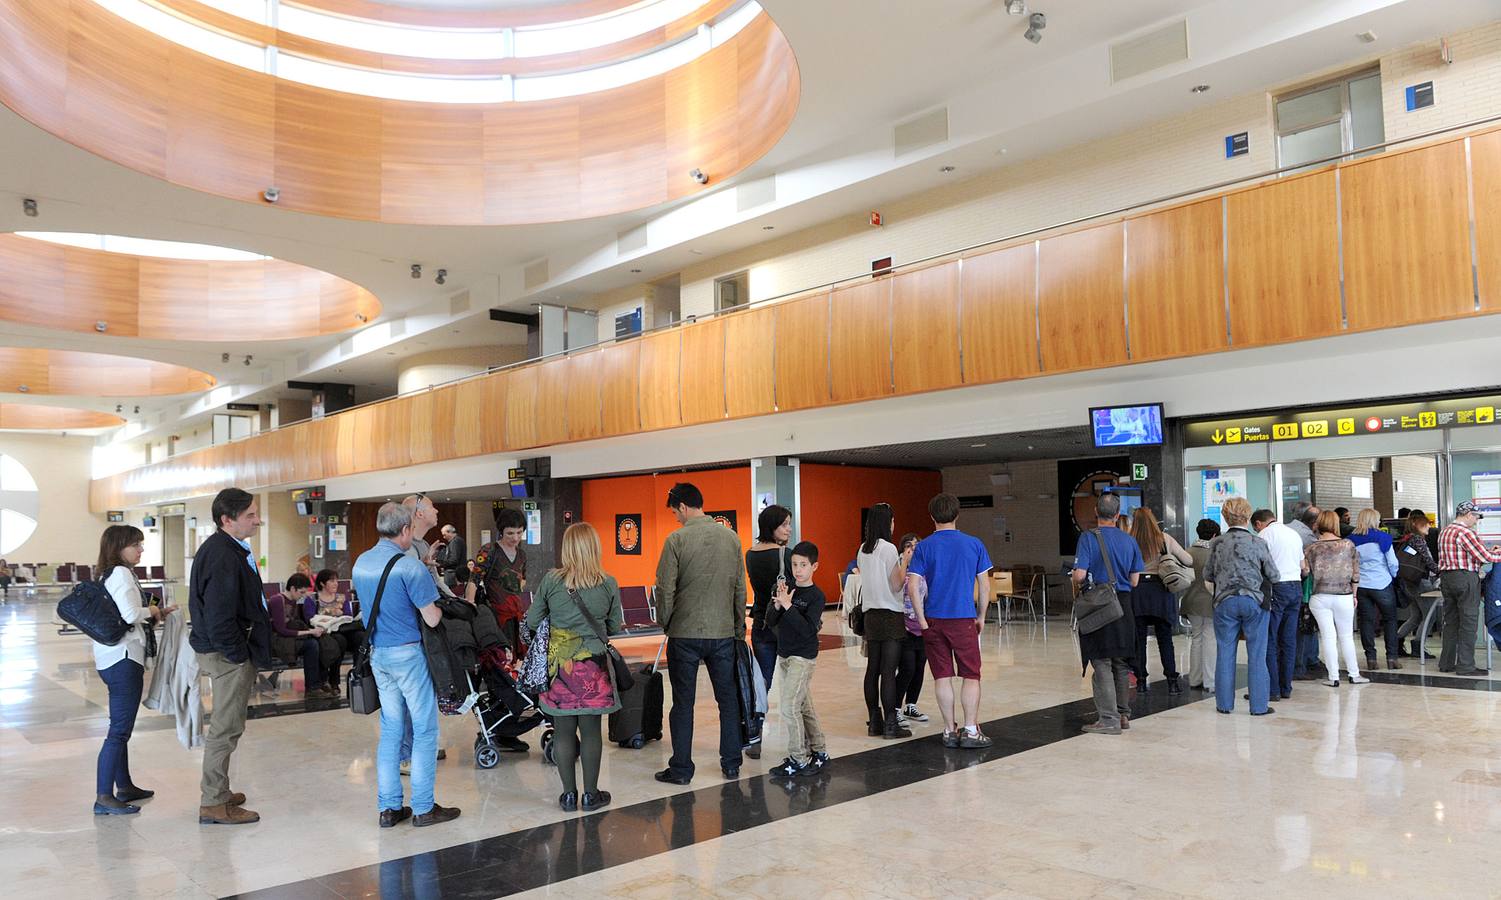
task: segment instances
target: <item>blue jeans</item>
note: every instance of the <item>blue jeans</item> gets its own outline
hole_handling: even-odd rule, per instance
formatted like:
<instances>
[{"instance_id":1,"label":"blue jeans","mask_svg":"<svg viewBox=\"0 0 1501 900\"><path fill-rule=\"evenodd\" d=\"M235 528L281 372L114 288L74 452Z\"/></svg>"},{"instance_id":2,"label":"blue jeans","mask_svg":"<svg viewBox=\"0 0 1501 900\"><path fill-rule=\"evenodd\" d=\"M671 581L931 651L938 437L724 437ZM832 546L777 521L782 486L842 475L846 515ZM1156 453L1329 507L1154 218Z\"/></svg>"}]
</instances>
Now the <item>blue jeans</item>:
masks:
<instances>
[{"instance_id":1,"label":"blue jeans","mask_svg":"<svg viewBox=\"0 0 1501 900\"><path fill-rule=\"evenodd\" d=\"M404 805L400 769L401 744L404 730L411 727L413 735L413 749L411 763L411 808L418 816L431 811L434 801L438 723L436 698L425 655L420 642L390 647L376 647L370 656L380 698L380 736L376 760L379 810L398 810Z\"/></svg>"},{"instance_id":2,"label":"blue jeans","mask_svg":"<svg viewBox=\"0 0 1501 900\"><path fill-rule=\"evenodd\" d=\"M1269 693L1273 696L1287 697L1291 695L1298 635L1298 619L1302 603L1302 581L1290 581L1273 583L1266 656L1270 682Z\"/></svg>"},{"instance_id":3,"label":"blue jeans","mask_svg":"<svg viewBox=\"0 0 1501 900\"><path fill-rule=\"evenodd\" d=\"M1398 610L1394 582L1382 588L1358 587L1357 594L1360 633L1365 654L1368 660L1376 656L1375 634L1377 617L1381 618L1386 657L1389 662L1398 658Z\"/></svg>"},{"instance_id":4,"label":"blue jeans","mask_svg":"<svg viewBox=\"0 0 1501 900\"><path fill-rule=\"evenodd\" d=\"M1294 665L1294 678L1305 675L1311 670L1317 672L1320 665L1320 653L1319 636L1316 632L1312 634L1305 634L1300 631L1297 635L1297 644Z\"/></svg>"},{"instance_id":5,"label":"blue jeans","mask_svg":"<svg viewBox=\"0 0 1501 900\"><path fill-rule=\"evenodd\" d=\"M1236 689L1237 639L1243 630L1246 636L1251 714L1262 714L1268 709L1269 677L1266 663L1269 615L1252 596L1236 595L1224 599L1215 606L1214 619L1217 646L1216 687L1216 707L1227 712L1234 710Z\"/></svg>"},{"instance_id":6,"label":"blue jeans","mask_svg":"<svg viewBox=\"0 0 1501 900\"><path fill-rule=\"evenodd\" d=\"M96 793L100 795L114 795L116 787L122 790L134 787L129 770L128 746L142 698L144 674L143 666L127 658L99 671L100 678L107 685L109 706L109 728L97 761Z\"/></svg>"},{"instance_id":7,"label":"blue jeans","mask_svg":"<svg viewBox=\"0 0 1501 900\"><path fill-rule=\"evenodd\" d=\"M772 696L771 689L773 678L777 665L777 643L774 633L763 629L753 628L751 635L751 644L754 657L763 677L768 698Z\"/></svg>"}]
</instances>

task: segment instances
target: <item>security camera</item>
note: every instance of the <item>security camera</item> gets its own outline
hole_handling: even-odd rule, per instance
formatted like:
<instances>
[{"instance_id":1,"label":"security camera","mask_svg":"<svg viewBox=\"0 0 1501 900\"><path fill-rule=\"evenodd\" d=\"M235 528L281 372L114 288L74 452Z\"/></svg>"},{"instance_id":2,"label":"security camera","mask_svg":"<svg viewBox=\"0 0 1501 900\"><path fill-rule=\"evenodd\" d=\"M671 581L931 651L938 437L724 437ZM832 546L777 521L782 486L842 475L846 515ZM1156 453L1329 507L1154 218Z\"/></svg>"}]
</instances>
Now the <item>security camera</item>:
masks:
<instances>
[{"instance_id":1,"label":"security camera","mask_svg":"<svg viewBox=\"0 0 1501 900\"><path fill-rule=\"evenodd\" d=\"M253 355L247 355L244 359L243 364L248 367L252 365Z\"/></svg>"},{"instance_id":2,"label":"security camera","mask_svg":"<svg viewBox=\"0 0 1501 900\"><path fill-rule=\"evenodd\" d=\"M688 173L689 177L700 185L707 184L709 181L709 177L701 169L695 168Z\"/></svg>"},{"instance_id":3,"label":"security camera","mask_svg":"<svg viewBox=\"0 0 1501 900\"><path fill-rule=\"evenodd\" d=\"M411 278L416 279L420 279L422 276L422 268L420 264L411 264L410 270Z\"/></svg>"},{"instance_id":4,"label":"security camera","mask_svg":"<svg viewBox=\"0 0 1501 900\"><path fill-rule=\"evenodd\" d=\"M1046 26L1046 16L1042 13L1032 13L1029 19L1029 23L1030 27L1025 31L1024 36L1027 40L1035 44L1039 44L1042 39L1042 31Z\"/></svg>"},{"instance_id":5,"label":"security camera","mask_svg":"<svg viewBox=\"0 0 1501 900\"><path fill-rule=\"evenodd\" d=\"M446 269L439 268L437 271L435 279L435 283L439 285L444 285L446 282L447 274Z\"/></svg>"},{"instance_id":6,"label":"security camera","mask_svg":"<svg viewBox=\"0 0 1501 900\"><path fill-rule=\"evenodd\" d=\"M28 217L38 217L39 213L37 201L34 199L26 198L22 201L24 215Z\"/></svg>"},{"instance_id":7,"label":"security camera","mask_svg":"<svg viewBox=\"0 0 1501 900\"><path fill-rule=\"evenodd\" d=\"M274 186L270 186L262 192L263 199L267 202L273 204L278 202L280 195L279 187Z\"/></svg>"}]
</instances>

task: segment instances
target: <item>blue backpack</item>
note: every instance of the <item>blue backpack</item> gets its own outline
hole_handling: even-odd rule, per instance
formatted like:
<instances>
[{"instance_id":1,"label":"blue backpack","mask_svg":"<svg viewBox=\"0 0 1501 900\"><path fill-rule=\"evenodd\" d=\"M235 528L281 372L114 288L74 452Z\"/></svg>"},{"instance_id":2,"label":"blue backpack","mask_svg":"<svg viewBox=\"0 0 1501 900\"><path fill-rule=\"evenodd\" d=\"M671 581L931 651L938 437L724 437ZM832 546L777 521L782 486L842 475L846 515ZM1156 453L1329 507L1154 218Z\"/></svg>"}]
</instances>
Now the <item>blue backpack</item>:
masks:
<instances>
[{"instance_id":1,"label":"blue backpack","mask_svg":"<svg viewBox=\"0 0 1501 900\"><path fill-rule=\"evenodd\" d=\"M1484 622L1487 629L1501 623L1501 564L1494 565L1490 572L1482 582L1483 603L1484 611Z\"/></svg>"},{"instance_id":2,"label":"blue backpack","mask_svg":"<svg viewBox=\"0 0 1501 900\"><path fill-rule=\"evenodd\" d=\"M57 612L59 617L85 634L96 642L107 645L116 645L123 639L131 626L125 623L113 598L102 581L84 581L77 584L70 594L57 604Z\"/></svg>"}]
</instances>

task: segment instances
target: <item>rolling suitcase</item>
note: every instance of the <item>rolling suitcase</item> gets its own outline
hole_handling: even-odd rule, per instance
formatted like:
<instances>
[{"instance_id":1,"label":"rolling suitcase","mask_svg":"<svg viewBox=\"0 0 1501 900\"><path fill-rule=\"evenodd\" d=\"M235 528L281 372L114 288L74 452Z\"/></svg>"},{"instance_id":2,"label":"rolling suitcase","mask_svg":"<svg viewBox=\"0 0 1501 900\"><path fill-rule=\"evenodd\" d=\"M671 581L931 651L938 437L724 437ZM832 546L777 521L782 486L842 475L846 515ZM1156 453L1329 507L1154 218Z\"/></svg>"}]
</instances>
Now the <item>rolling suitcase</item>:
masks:
<instances>
[{"instance_id":1,"label":"rolling suitcase","mask_svg":"<svg viewBox=\"0 0 1501 900\"><path fill-rule=\"evenodd\" d=\"M629 690L620 692L621 708L608 716L608 739L624 748L641 749L648 740L661 740L663 735L664 688L660 664L662 652L666 642L665 636L654 662L643 664L635 671L635 683Z\"/></svg>"}]
</instances>

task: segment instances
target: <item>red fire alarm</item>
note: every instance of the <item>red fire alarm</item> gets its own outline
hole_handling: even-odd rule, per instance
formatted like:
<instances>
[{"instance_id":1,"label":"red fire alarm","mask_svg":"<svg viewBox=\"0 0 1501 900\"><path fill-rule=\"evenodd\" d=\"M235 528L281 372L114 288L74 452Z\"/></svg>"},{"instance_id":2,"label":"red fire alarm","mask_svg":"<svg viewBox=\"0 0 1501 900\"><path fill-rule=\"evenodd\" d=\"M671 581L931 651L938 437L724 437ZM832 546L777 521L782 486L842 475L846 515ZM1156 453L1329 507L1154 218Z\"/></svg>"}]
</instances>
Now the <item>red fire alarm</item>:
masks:
<instances>
[{"instance_id":1,"label":"red fire alarm","mask_svg":"<svg viewBox=\"0 0 1501 900\"><path fill-rule=\"evenodd\" d=\"M869 224L873 227L878 227L882 226L882 215L877 211L871 211L869 215Z\"/></svg>"}]
</instances>

